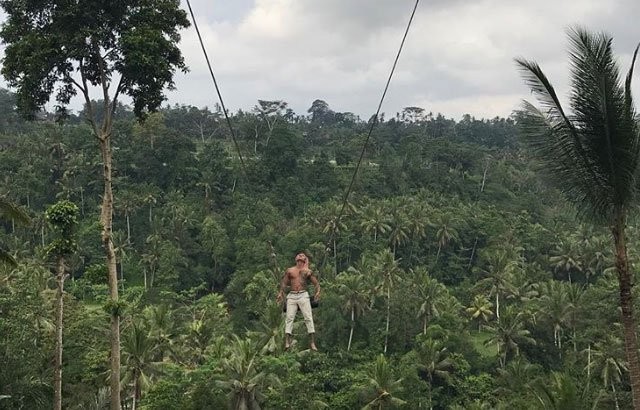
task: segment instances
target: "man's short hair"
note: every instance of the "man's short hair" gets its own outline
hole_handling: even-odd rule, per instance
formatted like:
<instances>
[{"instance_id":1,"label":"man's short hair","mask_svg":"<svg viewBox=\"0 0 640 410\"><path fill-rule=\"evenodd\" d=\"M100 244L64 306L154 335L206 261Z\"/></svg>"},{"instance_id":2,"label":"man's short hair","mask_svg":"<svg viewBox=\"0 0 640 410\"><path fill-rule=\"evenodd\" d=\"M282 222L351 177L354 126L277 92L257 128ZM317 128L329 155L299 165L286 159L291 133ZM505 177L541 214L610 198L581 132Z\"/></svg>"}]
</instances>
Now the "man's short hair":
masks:
<instances>
[{"instance_id":1,"label":"man's short hair","mask_svg":"<svg viewBox=\"0 0 640 410\"><path fill-rule=\"evenodd\" d=\"M308 262L309 260L309 256L304 252L297 252L296 255L295 260L303 260ZM302 258L301 256L302 254Z\"/></svg>"}]
</instances>

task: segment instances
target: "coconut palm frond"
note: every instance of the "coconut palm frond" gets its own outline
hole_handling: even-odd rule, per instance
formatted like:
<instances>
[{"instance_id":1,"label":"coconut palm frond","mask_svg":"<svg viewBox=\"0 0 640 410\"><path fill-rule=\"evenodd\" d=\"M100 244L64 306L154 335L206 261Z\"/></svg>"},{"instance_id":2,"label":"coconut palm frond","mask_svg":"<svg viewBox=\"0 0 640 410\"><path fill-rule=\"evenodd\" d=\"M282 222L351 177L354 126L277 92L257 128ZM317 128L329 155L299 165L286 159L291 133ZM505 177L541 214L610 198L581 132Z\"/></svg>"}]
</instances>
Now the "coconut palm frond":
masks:
<instances>
[{"instance_id":1,"label":"coconut palm frond","mask_svg":"<svg viewBox=\"0 0 640 410\"><path fill-rule=\"evenodd\" d=\"M636 193L640 137L632 106L630 86L634 60L624 86L612 50L612 38L605 34L592 34L581 28L569 30L572 85L570 100L572 111L571 117L562 109L555 91L537 63L521 59L516 59L525 81L539 100L541 110L526 101L519 113L519 122L524 138L539 159L551 182L561 189L569 200L577 205L580 213L599 222L610 221L614 209L628 206Z\"/></svg>"},{"instance_id":2,"label":"coconut palm frond","mask_svg":"<svg viewBox=\"0 0 640 410\"><path fill-rule=\"evenodd\" d=\"M632 114L630 120L633 120L635 112L634 113L633 100L631 94L631 84L634 68L634 67L638 52L640 48L640 44L639 43L634 51L630 67L625 80L625 110Z\"/></svg>"},{"instance_id":3,"label":"coconut palm frond","mask_svg":"<svg viewBox=\"0 0 640 410\"><path fill-rule=\"evenodd\" d=\"M30 219L26 212L18 206L4 197L0 196L0 216L3 216L7 218L12 219L19 223L28 224L30 223Z\"/></svg>"},{"instance_id":4,"label":"coconut palm frond","mask_svg":"<svg viewBox=\"0 0 640 410\"><path fill-rule=\"evenodd\" d=\"M0 264L3 264L8 265L13 267L17 265L17 263L13 256L9 254L9 253L2 249L0 249Z\"/></svg>"},{"instance_id":5,"label":"coconut palm frond","mask_svg":"<svg viewBox=\"0 0 640 410\"><path fill-rule=\"evenodd\" d=\"M574 123L578 129L585 148L592 159L595 172L603 176L604 180L600 213L607 213L607 204L625 204L630 202L635 192L628 188L634 186L637 169L638 147L638 137L636 131L636 122L628 120L628 114L625 110L626 105L624 88L621 83L620 72L612 50L612 38L604 34L592 34L579 27L569 31L572 80L571 104L574 114Z\"/></svg>"},{"instance_id":6,"label":"coconut palm frond","mask_svg":"<svg viewBox=\"0 0 640 410\"><path fill-rule=\"evenodd\" d=\"M600 188L604 182L602 177L595 173L587 156L582 142L572 124L553 116L544 113L530 103L525 101L517 116L522 136L540 162L540 169L547 177L549 181L560 189L571 202L588 205L582 209L591 214L595 212L587 206L599 198Z\"/></svg>"}]
</instances>

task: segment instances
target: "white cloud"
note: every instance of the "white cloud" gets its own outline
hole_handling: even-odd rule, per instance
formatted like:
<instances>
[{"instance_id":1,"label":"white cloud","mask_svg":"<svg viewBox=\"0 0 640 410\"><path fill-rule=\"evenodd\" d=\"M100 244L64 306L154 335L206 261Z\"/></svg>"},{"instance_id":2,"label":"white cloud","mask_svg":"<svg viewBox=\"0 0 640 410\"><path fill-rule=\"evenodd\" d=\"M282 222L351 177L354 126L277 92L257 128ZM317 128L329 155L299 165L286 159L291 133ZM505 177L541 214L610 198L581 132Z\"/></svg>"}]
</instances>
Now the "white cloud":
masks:
<instances>
[{"instance_id":1,"label":"white cloud","mask_svg":"<svg viewBox=\"0 0 640 410\"><path fill-rule=\"evenodd\" d=\"M325 99L335 111L352 111L365 119L375 110L415 0L233 0L192 0L192 5L227 106L232 109L249 109L260 99L285 99L297 113L304 113L315 98ZM530 97L513 62L514 57L521 56L538 61L561 94L567 93L568 76L566 28L578 23L592 30L607 30L614 38L614 47L626 72L631 52L640 39L634 16L640 15L640 3L635 0L578 0L525 2L508 0L423 0L420 4L383 109L389 116L409 105L415 105L456 118L467 112L477 117L508 116L521 99ZM217 100L194 28L183 31L181 46L191 72L176 75L177 90L168 93L169 102L212 106ZM633 91L640 96L640 78Z\"/></svg>"}]
</instances>

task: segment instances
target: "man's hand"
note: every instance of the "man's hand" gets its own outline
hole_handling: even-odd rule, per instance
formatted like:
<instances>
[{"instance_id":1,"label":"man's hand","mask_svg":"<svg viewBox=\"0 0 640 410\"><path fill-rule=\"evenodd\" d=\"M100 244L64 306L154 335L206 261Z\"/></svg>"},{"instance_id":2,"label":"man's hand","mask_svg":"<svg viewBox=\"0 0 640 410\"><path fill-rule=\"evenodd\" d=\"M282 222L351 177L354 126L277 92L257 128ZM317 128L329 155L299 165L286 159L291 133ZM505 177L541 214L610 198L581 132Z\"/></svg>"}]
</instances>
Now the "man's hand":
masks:
<instances>
[{"instance_id":1,"label":"man's hand","mask_svg":"<svg viewBox=\"0 0 640 410\"><path fill-rule=\"evenodd\" d=\"M279 304L283 301L284 295L285 294L281 291L280 291L277 296L276 299L276 303Z\"/></svg>"},{"instance_id":2,"label":"man's hand","mask_svg":"<svg viewBox=\"0 0 640 410\"><path fill-rule=\"evenodd\" d=\"M320 290L317 290L314 295L314 299L315 301L319 301L320 297Z\"/></svg>"}]
</instances>

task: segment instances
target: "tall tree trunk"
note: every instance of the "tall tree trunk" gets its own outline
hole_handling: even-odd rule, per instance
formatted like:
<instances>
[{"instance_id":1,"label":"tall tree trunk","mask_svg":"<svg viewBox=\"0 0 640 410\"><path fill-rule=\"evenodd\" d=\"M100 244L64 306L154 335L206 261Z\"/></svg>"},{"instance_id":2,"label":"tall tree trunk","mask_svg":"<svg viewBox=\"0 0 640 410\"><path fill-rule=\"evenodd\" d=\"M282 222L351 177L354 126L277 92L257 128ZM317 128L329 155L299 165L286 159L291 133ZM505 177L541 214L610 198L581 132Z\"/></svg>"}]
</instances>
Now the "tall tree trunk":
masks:
<instances>
[{"instance_id":1,"label":"tall tree trunk","mask_svg":"<svg viewBox=\"0 0 640 410\"><path fill-rule=\"evenodd\" d=\"M350 351L351 344L352 342L352 338L354 330L355 320L355 310L353 306L351 309L351 326L349 339L348 343L348 347L347 351Z\"/></svg>"},{"instance_id":2,"label":"tall tree trunk","mask_svg":"<svg viewBox=\"0 0 640 410\"><path fill-rule=\"evenodd\" d=\"M469 260L468 269L472 269L471 268L473 262L473 259L475 255L476 247L478 242L478 238L476 235L475 239L471 254Z\"/></svg>"},{"instance_id":3,"label":"tall tree trunk","mask_svg":"<svg viewBox=\"0 0 640 410\"><path fill-rule=\"evenodd\" d=\"M84 188L80 187L80 191L81 207L81 213L83 217L85 213L84 208L84 202L83 189Z\"/></svg>"},{"instance_id":4,"label":"tall tree trunk","mask_svg":"<svg viewBox=\"0 0 640 410\"><path fill-rule=\"evenodd\" d=\"M131 234L130 221L130 217L128 211L126 214L127 233L127 243L131 243Z\"/></svg>"},{"instance_id":5,"label":"tall tree trunk","mask_svg":"<svg viewBox=\"0 0 640 410\"><path fill-rule=\"evenodd\" d=\"M63 314L64 302L63 298L64 292L65 266L64 257L59 255L57 267L57 290L56 297L57 301L56 322L56 342L55 359L54 382L54 410L62 410L62 371L63 335Z\"/></svg>"},{"instance_id":6,"label":"tall tree trunk","mask_svg":"<svg viewBox=\"0 0 640 410\"><path fill-rule=\"evenodd\" d=\"M633 312L632 285L632 278L629 266L626 244L625 231L626 220L625 215L621 212L617 212L615 224L612 228L612 233L614 238L615 250L615 264L618 274L619 281L620 303L622 314L622 318L626 356L628 364L633 401L633 405L635 409L640 409L640 364L638 352L637 337Z\"/></svg>"},{"instance_id":7,"label":"tall tree trunk","mask_svg":"<svg viewBox=\"0 0 640 410\"><path fill-rule=\"evenodd\" d=\"M384 351L385 355L387 353L388 343L389 328L390 320L390 286L388 286L387 289L387 308L386 323L385 340Z\"/></svg>"},{"instance_id":8,"label":"tall tree trunk","mask_svg":"<svg viewBox=\"0 0 640 410\"><path fill-rule=\"evenodd\" d=\"M139 397L138 398L138 394L139 384L137 371L134 371L133 390L132 410L136 410L137 401Z\"/></svg>"},{"instance_id":9,"label":"tall tree trunk","mask_svg":"<svg viewBox=\"0 0 640 410\"><path fill-rule=\"evenodd\" d=\"M334 266L334 278L337 277L338 271L337 252L337 247L336 240L334 237L333 242L333 248Z\"/></svg>"},{"instance_id":10,"label":"tall tree trunk","mask_svg":"<svg viewBox=\"0 0 640 410\"><path fill-rule=\"evenodd\" d=\"M105 252L108 274L108 278L110 301L113 304L110 319L111 337L110 356L110 366L111 410L120 410L120 319L118 310L116 306L119 302L116 257L112 240L113 204L112 179L112 155L110 143L110 134L103 133L99 138L99 142L103 163L104 192L103 194L100 220L102 225L102 232L101 236L102 242Z\"/></svg>"},{"instance_id":11,"label":"tall tree trunk","mask_svg":"<svg viewBox=\"0 0 640 410\"><path fill-rule=\"evenodd\" d=\"M499 293L497 289L496 291L496 315L497 323L500 323L500 308L499 297Z\"/></svg>"}]
</instances>

